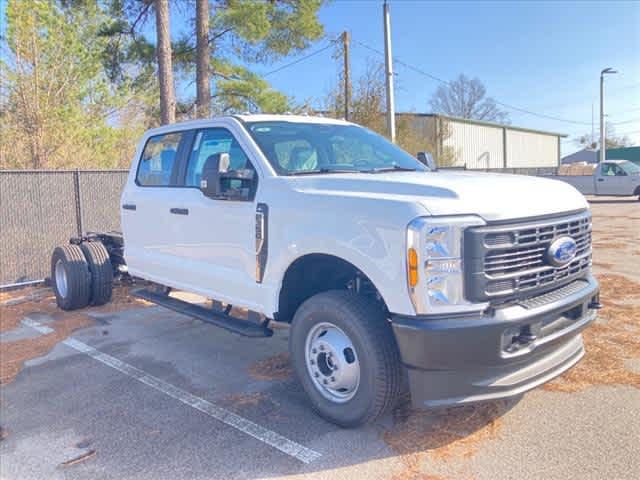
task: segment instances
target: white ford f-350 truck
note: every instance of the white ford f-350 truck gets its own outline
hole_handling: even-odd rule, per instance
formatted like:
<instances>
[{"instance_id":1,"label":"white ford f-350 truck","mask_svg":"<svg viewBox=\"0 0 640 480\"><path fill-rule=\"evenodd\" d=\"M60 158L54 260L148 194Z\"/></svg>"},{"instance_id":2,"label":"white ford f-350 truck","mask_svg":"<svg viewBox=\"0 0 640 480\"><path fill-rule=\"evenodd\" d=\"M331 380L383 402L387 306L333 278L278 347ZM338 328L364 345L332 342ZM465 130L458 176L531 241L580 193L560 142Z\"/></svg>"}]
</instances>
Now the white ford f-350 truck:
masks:
<instances>
[{"instance_id":1,"label":"white ford f-350 truck","mask_svg":"<svg viewBox=\"0 0 640 480\"><path fill-rule=\"evenodd\" d=\"M425 154L420 161L371 131L345 121L292 115L240 115L168 125L146 132L140 143L121 198L122 233L90 233L54 250L51 264L53 285L59 306L67 310L110 301L112 277L125 273L150 283L136 295L243 335L269 337L271 321L289 323L290 361L313 407L321 416L344 427L368 423L390 409L408 382L414 406L438 407L514 396L550 380L576 364L585 353L580 332L597 317L599 287L591 272L591 217L586 199L567 183L534 177L437 171ZM173 297L171 290L187 291L215 300L210 308ZM247 309L247 318L239 318L238 309Z\"/></svg>"}]
</instances>

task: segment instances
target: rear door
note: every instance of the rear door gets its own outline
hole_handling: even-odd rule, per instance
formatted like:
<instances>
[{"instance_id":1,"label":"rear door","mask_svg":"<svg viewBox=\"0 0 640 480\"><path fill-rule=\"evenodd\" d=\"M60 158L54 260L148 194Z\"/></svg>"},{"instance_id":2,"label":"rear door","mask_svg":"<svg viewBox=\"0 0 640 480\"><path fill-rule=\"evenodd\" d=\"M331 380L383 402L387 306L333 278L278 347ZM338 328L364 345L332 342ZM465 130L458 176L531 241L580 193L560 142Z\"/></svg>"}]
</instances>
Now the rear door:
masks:
<instances>
[{"instance_id":1,"label":"rear door","mask_svg":"<svg viewBox=\"0 0 640 480\"><path fill-rule=\"evenodd\" d=\"M604 162L599 168L599 174L596 180L597 195L631 195L629 177L624 170L614 163Z\"/></svg>"},{"instance_id":2,"label":"rear door","mask_svg":"<svg viewBox=\"0 0 640 480\"><path fill-rule=\"evenodd\" d=\"M258 175L244 148L238 140L243 136L232 132L233 126L222 126L193 130L193 140L184 158L185 162L181 175L183 187L179 197L173 203L186 213L174 219L176 248L173 252L180 273L176 280L186 289L229 303L260 311L262 304L260 297L260 284L256 280L256 192L259 180ZM200 183L203 166L210 156L219 153L228 153L230 157L230 170L251 169L255 172L253 189L249 200L227 200L207 198L200 190Z\"/></svg>"},{"instance_id":3,"label":"rear door","mask_svg":"<svg viewBox=\"0 0 640 480\"><path fill-rule=\"evenodd\" d=\"M150 136L143 147L135 173L133 172L122 195L121 210L121 218L125 244L125 255L129 271L134 275L168 285L173 285L174 272L177 266L175 227L174 217L178 216L174 211L177 200L184 190L178 186L179 159L190 141L191 133L187 131L178 131Z\"/></svg>"}]
</instances>

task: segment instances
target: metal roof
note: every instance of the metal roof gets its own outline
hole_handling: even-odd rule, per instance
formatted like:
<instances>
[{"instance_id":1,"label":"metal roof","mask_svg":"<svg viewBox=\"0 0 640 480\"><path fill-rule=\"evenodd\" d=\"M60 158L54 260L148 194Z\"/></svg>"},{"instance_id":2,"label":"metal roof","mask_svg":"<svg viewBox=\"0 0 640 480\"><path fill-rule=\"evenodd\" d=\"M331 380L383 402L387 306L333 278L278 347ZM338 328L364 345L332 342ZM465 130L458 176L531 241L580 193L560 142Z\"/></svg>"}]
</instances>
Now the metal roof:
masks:
<instances>
[{"instance_id":1,"label":"metal roof","mask_svg":"<svg viewBox=\"0 0 640 480\"><path fill-rule=\"evenodd\" d=\"M613 148L606 148L606 159L622 159L631 161L636 163L640 162L640 146L633 146L635 147Z\"/></svg>"},{"instance_id":2,"label":"metal roof","mask_svg":"<svg viewBox=\"0 0 640 480\"><path fill-rule=\"evenodd\" d=\"M493 122L469 119L445 115L441 114L427 113L403 112L397 112L396 116L407 116L441 118L452 121L496 128L505 128L511 130L521 131L526 132L565 138L569 136L563 133L553 132L527 128L523 127L519 127L507 124L501 124Z\"/></svg>"}]
</instances>

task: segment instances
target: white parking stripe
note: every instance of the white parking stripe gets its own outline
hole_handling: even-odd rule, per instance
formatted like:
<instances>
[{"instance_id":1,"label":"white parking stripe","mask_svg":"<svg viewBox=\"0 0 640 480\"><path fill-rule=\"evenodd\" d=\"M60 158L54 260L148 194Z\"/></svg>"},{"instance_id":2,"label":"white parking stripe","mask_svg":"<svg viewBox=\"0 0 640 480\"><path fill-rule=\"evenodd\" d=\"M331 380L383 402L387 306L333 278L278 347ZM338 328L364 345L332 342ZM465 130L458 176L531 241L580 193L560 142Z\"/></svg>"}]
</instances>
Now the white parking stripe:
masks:
<instances>
[{"instance_id":1,"label":"white parking stripe","mask_svg":"<svg viewBox=\"0 0 640 480\"><path fill-rule=\"evenodd\" d=\"M309 463L319 458L321 454L305 447L283 436L236 414L164 381L118 359L102 352L84 343L72 338L68 338L61 343L85 354L102 363L189 406L206 414L260 441L273 447L286 454L295 458L304 463ZM43 334L51 334L54 330L31 319L26 318L21 322Z\"/></svg>"}]
</instances>

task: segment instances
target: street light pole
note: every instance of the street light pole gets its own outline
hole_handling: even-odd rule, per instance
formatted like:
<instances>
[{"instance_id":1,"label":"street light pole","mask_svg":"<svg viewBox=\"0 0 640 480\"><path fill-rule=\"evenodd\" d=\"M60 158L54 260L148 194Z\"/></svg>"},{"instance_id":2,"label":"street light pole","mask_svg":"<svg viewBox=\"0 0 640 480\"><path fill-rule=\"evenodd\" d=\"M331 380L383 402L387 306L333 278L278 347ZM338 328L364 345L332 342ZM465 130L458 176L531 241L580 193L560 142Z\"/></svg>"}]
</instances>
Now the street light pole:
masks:
<instances>
[{"instance_id":1,"label":"street light pole","mask_svg":"<svg viewBox=\"0 0 640 480\"><path fill-rule=\"evenodd\" d=\"M606 157L606 137L605 124L604 101L604 74L614 74L619 72L609 67L602 70L600 76L600 151L599 162L601 163L605 161Z\"/></svg>"}]
</instances>

